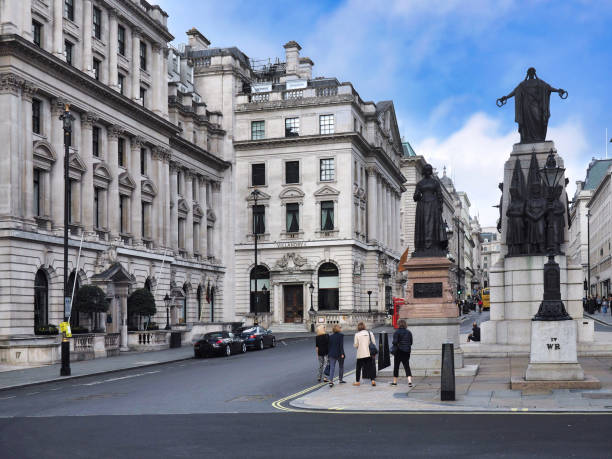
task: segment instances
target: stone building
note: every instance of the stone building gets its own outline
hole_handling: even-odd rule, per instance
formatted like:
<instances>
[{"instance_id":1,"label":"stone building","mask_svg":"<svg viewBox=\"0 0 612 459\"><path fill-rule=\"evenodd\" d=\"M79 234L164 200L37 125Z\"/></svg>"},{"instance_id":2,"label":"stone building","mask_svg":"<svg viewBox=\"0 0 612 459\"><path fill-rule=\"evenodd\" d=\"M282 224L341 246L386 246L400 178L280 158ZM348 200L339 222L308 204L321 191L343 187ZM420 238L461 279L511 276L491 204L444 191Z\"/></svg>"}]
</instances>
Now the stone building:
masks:
<instances>
[{"instance_id":1,"label":"stone building","mask_svg":"<svg viewBox=\"0 0 612 459\"><path fill-rule=\"evenodd\" d=\"M483 227L480 235L482 240L480 244L480 265L482 269L482 278L483 280L482 287L489 287L489 275L491 267L500 259L500 242L501 236L496 227Z\"/></svg>"},{"instance_id":2,"label":"stone building","mask_svg":"<svg viewBox=\"0 0 612 459\"><path fill-rule=\"evenodd\" d=\"M67 102L74 118L68 142L70 169L70 250L69 255L70 285L80 286L92 282L103 287L112 301L109 313L90 322L88 316L72 314L71 324L109 333L101 346L128 348L126 297L135 289L145 287L155 293L158 312L153 320L163 327L167 316L162 298L168 293L173 299L171 324L186 325L202 319L230 319L233 313L223 302L226 249L223 240L222 194L226 193L231 164L222 159L226 136L219 113L210 112L189 85L189 66L168 69L168 42L174 38L167 29L167 13L145 1L93 0L25 0L0 3L0 105L5 117L0 129L4 141L0 162L0 259L4 268L0 285L0 360L19 363L48 362L56 359L55 337L36 336L36 330L49 323L57 325L63 318L64 140L60 116ZM76 356L80 346L90 350L92 339L73 340ZM81 238L82 250L77 269L77 257Z\"/></svg>"}]
</instances>

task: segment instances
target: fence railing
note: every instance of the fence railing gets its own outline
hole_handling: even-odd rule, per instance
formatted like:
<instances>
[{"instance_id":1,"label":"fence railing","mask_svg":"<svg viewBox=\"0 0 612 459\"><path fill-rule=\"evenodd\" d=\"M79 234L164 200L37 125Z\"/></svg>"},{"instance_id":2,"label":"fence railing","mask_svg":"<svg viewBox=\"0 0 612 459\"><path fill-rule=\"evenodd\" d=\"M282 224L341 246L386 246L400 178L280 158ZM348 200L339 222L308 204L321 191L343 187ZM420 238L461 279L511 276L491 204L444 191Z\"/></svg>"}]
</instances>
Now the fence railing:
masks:
<instances>
[{"instance_id":1,"label":"fence railing","mask_svg":"<svg viewBox=\"0 0 612 459\"><path fill-rule=\"evenodd\" d=\"M73 335L74 347L74 351L77 352L89 351L93 351L94 339L95 335L91 334L85 334L81 335Z\"/></svg>"},{"instance_id":2,"label":"fence railing","mask_svg":"<svg viewBox=\"0 0 612 459\"><path fill-rule=\"evenodd\" d=\"M335 86L331 86L329 87L325 87L317 88L316 91L316 95L319 97L336 96L338 93L338 88Z\"/></svg>"},{"instance_id":3,"label":"fence railing","mask_svg":"<svg viewBox=\"0 0 612 459\"><path fill-rule=\"evenodd\" d=\"M119 347L120 339L120 333L110 333L112 334L107 334L105 337L105 347L106 349Z\"/></svg>"}]
</instances>

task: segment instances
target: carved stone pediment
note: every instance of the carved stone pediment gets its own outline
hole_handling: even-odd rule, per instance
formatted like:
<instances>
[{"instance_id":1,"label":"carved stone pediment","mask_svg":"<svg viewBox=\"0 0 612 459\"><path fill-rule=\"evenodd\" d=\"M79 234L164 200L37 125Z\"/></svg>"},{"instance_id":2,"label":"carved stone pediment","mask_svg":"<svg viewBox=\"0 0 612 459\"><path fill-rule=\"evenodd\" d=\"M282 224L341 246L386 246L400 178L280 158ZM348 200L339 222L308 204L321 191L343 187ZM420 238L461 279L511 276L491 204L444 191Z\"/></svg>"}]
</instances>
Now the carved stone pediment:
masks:
<instances>
[{"instance_id":1,"label":"carved stone pediment","mask_svg":"<svg viewBox=\"0 0 612 459\"><path fill-rule=\"evenodd\" d=\"M268 201L271 197L270 195L260 190L259 191L259 195L257 199L258 202ZM251 203L255 201L253 197L250 193L246 196L246 200Z\"/></svg>"},{"instance_id":2,"label":"carved stone pediment","mask_svg":"<svg viewBox=\"0 0 612 459\"><path fill-rule=\"evenodd\" d=\"M334 197L339 195L340 193L339 191L335 189L328 185L325 185L315 192L314 195L316 197L324 197L322 198L331 197L329 198Z\"/></svg>"},{"instance_id":3,"label":"carved stone pediment","mask_svg":"<svg viewBox=\"0 0 612 459\"><path fill-rule=\"evenodd\" d=\"M119 175L119 187L122 188L129 189L130 191L135 189L136 185L136 184L134 180L127 171Z\"/></svg>"},{"instance_id":4,"label":"carved stone pediment","mask_svg":"<svg viewBox=\"0 0 612 459\"><path fill-rule=\"evenodd\" d=\"M296 271L306 269L308 268L307 259L298 254L294 252L285 253L281 258L277 260L273 268L275 270L290 271Z\"/></svg>"},{"instance_id":5,"label":"carved stone pediment","mask_svg":"<svg viewBox=\"0 0 612 459\"><path fill-rule=\"evenodd\" d=\"M190 210L189 206L186 201L185 199L180 199L178 202L178 207L177 209L179 213L187 214Z\"/></svg>"},{"instance_id":6,"label":"carved stone pediment","mask_svg":"<svg viewBox=\"0 0 612 459\"><path fill-rule=\"evenodd\" d=\"M154 197L156 196L158 192L157 188L153 182L151 180L147 179L143 179L141 182L141 193L145 195L150 195L148 196Z\"/></svg>"},{"instance_id":7,"label":"carved stone pediment","mask_svg":"<svg viewBox=\"0 0 612 459\"><path fill-rule=\"evenodd\" d=\"M33 142L33 158L35 166L40 169L49 170L51 169L57 158L54 150L52 146L49 142L42 140Z\"/></svg>"},{"instance_id":8,"label":"carved stone pediment","mask_svg":"<svg viewBox=\"0 0 612 459\"><path fill-rule=\"evenodd\" d=\"M69 155L69 165L71 177L72 178L80 179L80 175L82 175L87 169L87 167L80 157L75 151Z\"/></svg>"},{"instance_id":9,"label":"carved stone pediment","mask_svg":"<svg viewBox=\"0 0 612 459\"><path fill-rule=\"evenodd\" d=\"M279 195L279 196L281 200L288 199L301 199L306 195L303 191L298 188L294 187L290 187L283 190Z\"/></svg>"}]
</instances>

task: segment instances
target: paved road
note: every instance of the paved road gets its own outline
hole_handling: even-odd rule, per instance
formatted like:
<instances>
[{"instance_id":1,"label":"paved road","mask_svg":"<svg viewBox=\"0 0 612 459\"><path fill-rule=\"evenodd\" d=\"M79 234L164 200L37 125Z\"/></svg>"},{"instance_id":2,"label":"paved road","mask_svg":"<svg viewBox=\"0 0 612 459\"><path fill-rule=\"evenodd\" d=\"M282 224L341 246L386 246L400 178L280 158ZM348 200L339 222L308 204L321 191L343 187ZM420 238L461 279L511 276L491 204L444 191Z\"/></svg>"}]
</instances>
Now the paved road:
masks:
<instances>
[{"instance_id":1,"label":"paved road","mask_svg":"<svg viewBox=\"0 0 612 459\"><path fill-rule=\"evenodd\" d=\"M606 457L612 444L609 435L612 417L600 416L452 415L367 415L288 413L276 411L270 403L315 384L315 362L313 340L308 338L279 344L277 348L228 357L186 361L0 392L0 452L1 457L162 457L268 457L401 457L408 453L428 457L559 457L573 453L578 457ZM346 337L347 371L353 367L354 355L351 337Z\"/></svg>"}]
</instances>

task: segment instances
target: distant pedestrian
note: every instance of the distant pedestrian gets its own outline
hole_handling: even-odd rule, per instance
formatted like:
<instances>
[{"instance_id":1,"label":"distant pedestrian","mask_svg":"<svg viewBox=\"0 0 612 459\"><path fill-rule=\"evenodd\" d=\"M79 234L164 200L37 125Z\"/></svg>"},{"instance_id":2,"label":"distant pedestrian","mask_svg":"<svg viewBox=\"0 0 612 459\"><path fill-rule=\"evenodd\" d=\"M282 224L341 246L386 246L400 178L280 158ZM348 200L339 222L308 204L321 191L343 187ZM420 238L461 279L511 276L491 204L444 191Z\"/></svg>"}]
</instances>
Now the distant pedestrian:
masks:
<instances>
[{"instance_id":1,"label":"distant pedestrian","mask_svg":"<svg viewBox=\"0 0 612 459\"><path fill-rule=\"evenodd\" d=\"M363 371L363 377L367 379L371 379L372 386L377 386L375 381L376 375L375 360L370 351L370 343L375 343L374 334L365 329L367 328L363 322L359 322L357 329L358 331L354 337L354 347L357 348L356 377L356 382L352 384L359 387L360 381Z\"/></svg>"},{"instance_id":2,"label":"distant pedestrian","mask_svg":"<svg viewBox=\"0 0 612 459\"><path fill-rule=\"evenodd\" d=\"M477 323L478 322L473 322L472 333L468 335L467 340L469 343L470 341L479 342L480 340L480 328Z\"/></svg>"},{"instance_id":3,"label":"distant pedestrian","mask_svg":"<svg viewBox=\"0 0 612 459\"><path fill-rule=\"evenodd\" d=\"M602 300L602 312L603 314L607 314L607 312L609 305L609 301L607 296L604 296Z\"/></svg>"},{"instance_id":4,"label":"distant pedestrian","mask_svg":"<svg viewBox=\"0 0 612 459\"><path fill-rule=\"evenodd\" d=\"M316 348L316 352L318 360L319 367L318 368L318 376L317 381L321 382L322 376L325 383L329 380L323 376L323 372L328 363L329 339L329 335L326 333L324 324L317 327L317 334L315 342Z\"/></svg>"},{"instance_id":5,"label":"distant pedestrian","mask_svg":"<svg viewBox=\"0 0 612 459\"><path fill-rule=\"evenodd\" d=\"M483 305L482 299L478 299L478 312L481 313L482 313Z\"/></svg>"},{"instance_id":6,"label":"distant pedestrian","mask_svg":"<svg viewBox=\"0 0 612 459\"><path fill-rule=\"evenodd\" d=\"M406 320L402 319L398 321L398 329L393 336L392 347L394 358L393 381L391 385L396 387L399 374L399 370L400 362L403 366L407 377L409 387L413 387L411 370L409 363L410 356L413 339L411 332L407 328Z\"/></svg>"},{"instance_id":7,"label":"distant pedestrian","mask_svg":"<svg viewBox=\"0 0 612 459\"><path fill-rule=\"evenodd\" d=\"M595 302L596 300L596 304L597 312L601 312L602 302L602 300L600 296L598 295L596 295Z\"/></svg>"},{"instance_id":8,"label":"distant pedestrian","mask_svg":"<svg viewBox=\"0 0 612 459\"><path fill-rule=\"evenodd\" d=\"M345 354L343 345L344 343L344 336L341 332L341 326L337 324L333 328L333 333L329 338L329 347L328 356L330 368L329 381L330 388L334 386L333 382L336 362L338 362L339 372L339 383L346 383L343 379Z\"/></svg>"}]
</instances>

